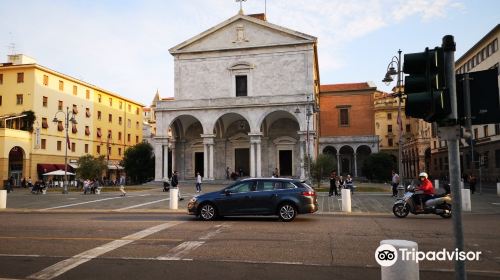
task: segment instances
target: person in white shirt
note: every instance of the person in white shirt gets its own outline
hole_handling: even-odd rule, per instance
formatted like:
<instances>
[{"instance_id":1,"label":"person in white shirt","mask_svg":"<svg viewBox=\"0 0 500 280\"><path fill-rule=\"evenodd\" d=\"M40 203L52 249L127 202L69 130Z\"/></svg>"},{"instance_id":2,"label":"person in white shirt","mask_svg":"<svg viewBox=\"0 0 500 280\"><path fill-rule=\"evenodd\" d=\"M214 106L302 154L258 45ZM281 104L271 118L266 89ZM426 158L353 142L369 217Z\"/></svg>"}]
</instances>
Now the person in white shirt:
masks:
<instances>
[{"instance_id":1,"label":"person in white shirt","mask_svg":"<svg viewBox=\"0 0 500 280\"><path fill-rule=\"evenodd\" d=\"M197 172L196 181L196 191L197 193L201 192L201 188L202 178L199 172Z\"/></svg>"},{"instance_id":2,"label":"person in white shirt","mask_svg":"<svg viewBox=\"0 0 500 280\"><path fill-rule=\"evenodd\" d=\"M393 169L392 174L392 197L396 197L397 195L397 188L399 184L400 180L400 178L398 174Z\"/></svg>"}]
</instances>

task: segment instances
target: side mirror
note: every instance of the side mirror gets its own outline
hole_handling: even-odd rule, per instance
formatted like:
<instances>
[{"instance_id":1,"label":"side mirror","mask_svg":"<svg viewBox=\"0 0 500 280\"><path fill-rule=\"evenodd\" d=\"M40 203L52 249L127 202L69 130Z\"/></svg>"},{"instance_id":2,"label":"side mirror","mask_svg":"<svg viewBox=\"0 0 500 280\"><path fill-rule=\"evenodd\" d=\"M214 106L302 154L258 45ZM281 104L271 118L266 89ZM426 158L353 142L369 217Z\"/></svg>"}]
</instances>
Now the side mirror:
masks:
<instances>
[{"instance_id":1,"label":"side mirror","mask_svg":"<svg viewBox=\"0 0 500 280\"><path fill-rule=\"evenodd\" d=\"M231 194L230 190L226 189L225 191L224 189L224 193L227 197L228 196Z\"/></svg>"}]
</instances>

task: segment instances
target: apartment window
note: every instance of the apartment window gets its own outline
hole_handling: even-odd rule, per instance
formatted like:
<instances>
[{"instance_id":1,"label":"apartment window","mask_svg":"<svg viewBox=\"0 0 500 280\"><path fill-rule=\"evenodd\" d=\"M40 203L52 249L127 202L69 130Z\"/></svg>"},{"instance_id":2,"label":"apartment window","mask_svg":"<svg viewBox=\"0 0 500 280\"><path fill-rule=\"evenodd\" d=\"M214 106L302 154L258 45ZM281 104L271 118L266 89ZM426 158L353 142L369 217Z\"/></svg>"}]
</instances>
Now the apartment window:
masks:
<instances>
[{"instance_id":1,"label":"apartment window","mask_svg":"<svg viewBox=\"0 0 500 280\"><path fill-rule=\"evenodd\" d=\"M71 143L71 151L74 152L75 152L76 148L76 143L72 142L74 143Z\"/></svg>"},{"instance_id":2,"label":"apartment window","mask_svg":"<svg viewBox=\"0 0 500 280\"><path fill-rule=\"evenodd\" d=\"M387 113L387 119L390 120L392 119L392 113Z\"/></svg>"},{"instance_id":3,"label":"apartment window","mask_svg":"<svg viewBox=\"0 0 500 280\"><path fill-rule=\"evenodd\" d=\"M58 128L57 126L58 130L59 131L63 131L64 130L63 123L62 121L58 121Z\"/></svg>"},{"instance_id":4,"label":"apartment window","mask_svg":"<svg viewBox=\"0 0 500 280\"><path fill-rule=\"evenodd\" d=\"M393 140L394 139L390 138L388 140L388 146L391 147L393 146Z\"/></svg>"},{"instance_id":5,"label":"apartment window","mask_svg":"<svg viewBox=\"0 0 500 280\"><path fill-rule=\"evenodd\" d=\"M113 101L112 103L112 98L109 98L109 106L113 106L112 105Z\"/></svg>"},{"instance_id":6,"label":"apartment window","mask_svg":"<svg viewBox=\"0 0 500 280\"><path fill-rule=\"evenodd\" d=\"M97 146L97 153L100 154L101 152L101 147L99 146Z\"/></svg>"},{"instance_id":7,"label":"apartment window","mask_svg":"<svg viewBox=\"0 0 500 280\"><path fill-rule=\"evenodd\" d=\"M137 120L136 125L136 129L139 129L139 122Z\"/></svg>"},{"instance_id":8,"label":"apartment window","mask_svg":"<svg viewBox=\"0 0 500 280\"><path fill-rule=\"evenodd\" d=\"M17 94L16 97L16 104L18 105L22 105L23 103L23 95L21 94Z\"/></svg>"},{"instance_id":9,"label":"apartment window","mask_svg":"<svg viewBox=\"0 0 500 280\"><path fill-rule=\"evenodd\" d=\"M89 126L85 126L85 135L88 136L90 135L90 131Z\"/></svg>"},{"instance_id":10,"label":"apartment window","mask_svg":"<svg viewBox=\"0 0 500 280\"><path fill-rule=\"evenodd\" d=\"M108 116L108 120L111 124L112 122L112 114L109 114Z\"/></svg>"},{"instance_id":11,"label":"apartment window","mask_svg":"<svg viewBox=\"0 0 500 280\"><path fill-rule=\"evenodd\" d=\"M437 147L437 142L435 141L433 141L434 149L438 148Z\"/></svg>"},{"instance_id":12,"label":"apartment window","mask_svg":"<svg viewBox=\"0 0 500 280\"><path fill-rule=\"evenodd\" d=\"M22 71L21 73L17 73L17 83L24 83L24 74Z\"/></svg>"},{"instance_id":13,"label":"apartment window","mask_svg":"<svg viewBox=\"0 0 500 280\"><path fill-rule=\"evenodd\" d=\"M47 118L42 118L42 127L43 129L47 129L48 127L48 122Z\"/></svg>"},{"instance_id":14,"label":"apartment window","mask_svg":"<svg viewBox=\"0 0 500 280\"><path fill-rule=\"evenodd\" d=\"M90 99L90 91L88 90L86 90L86 99Z\"/></svg>"},{"instance_id":15,"label":"apartment window","mask_svg":"<svg viewBox=\"0 0 500 280\"><path fill-rule=\"evenodd\" d=\"M58 103L58 110L61 111L63 110L63 101L59 100Z\"/></svg>"},{"instance_id":16,"label":"apartment window","mask_svg":"<svg viewBox=\"0 0 500 280\"><path fill-rule=\"evenodd\" d=\"M60 151L61 151L62 147L62 142L61 141L57 141L57 150Z\"/></svg>"},{"instance_id":17,"label":"apartment window","mask_svg":"<svg viewBox=\"0 0 500 280\"><path fill-rule=\"evenodd\" d=\"M387 128L387 130L389 134L393 132L392 127L392 125L388 125Z\"/></svg>"},{"instance_id":18,"label":"apartment window","mask_svg":"<svg viewBox=\"0 0 500 280\"><path fill-rule=\"evenodd\" d=\"M108 146L108 151L107 152L109 157L111 154L112 148Z\"/></svg>"},{"instance_id":19,"label":"apartment window","mask_svg":"<svg viewBox=\"0 0 500 280\"><path fill-rule=\"evenodd\" d=\"M131 121L129 118L127 121L127 127L130 128L131 128Z\"/></svg>"},{"instance_id":20,"label":"apartment window","mask_svg":"<svg viewBox=\"0 0 500 280\"><path fill-rule=\"evenodd\" d=\"M72 133L75 134L78 132L77 126L78 125L73 123L72 126Z\"/></svg>"},{"instance_id":21,"label":"apartment window","mask_svg":"<svg viewBox=\"0 0 500 280\"><path fill-rule=\"evenodd\" d=\"M243 96L247 96L247 76L245 75L237 75L236 77L235 75L236 92L236 96L238 97Z\"/></svg>"},{"instance_id":22,"label":"apartment window","mask_svg":"<svg viewBox=\"0 0 500 280\"><path fill-rule=\"evenodd\" d=\"M340 126L349 126L349 109L347 108L340 108L339 110L339 114Z\"/></svg>"},{"instance_id":23,"label":"apartment window","mask_svg":"<svg viewBox=\"0 0 500 280\"><path fill-rule=\"evenodd\" d=\"M478 128L474 128L474 139L478 139L479 138L478 135Z\"/></svg>"},{"instance_id":24,"label":"apartment window","mask_svg":"<svg viewBox=\"0 0 500 280\"><path fill-rule=\"evenodd\" d=\"M41 149L46 149L46 139L41 139Z\"/></svg>"},{"instance_id":25,"label":"apartment window","mask_svg":"<svg viewBox=\"0 0 500 280\"><path fill-rule=\"evenodd\" d=\"M406 124L405 129L407 133L410 133L411 131L411 125L410 124Z\"/></svg>"},{"instance_id":26,"label":"apartment window","mask_svg":"<svg viewBox=\"0 0 500 280\"><path fill-rule=\"evenodd\" d=\"M77 87L75 84L73 87L73 95L75 95L76 96L78 91Z\"/></svg>"},{"instance_id":27,"label":"apartment window","mask_svg":"<svg viewBox=\"0 0 500 280\"><path fill-rule=\"evenodd\" d=\"M101 138L102 135L101 128L97 128L97 137L100 138Z\"/></svg>"},{"instance_id":28,"label":"apartment window","mask_svg":"<svg viewBox=\"0 0 500 280\"><path fill-rule=\"evenodd\" d=\"M99 95L98 93L98 102L101 103L102 98L100 93Z\"/></svg>"},{"instance_id":29,"label":"apartment window","mask_svg":"<svg viewBox=\"0 0 500 280\"><path fill-rule=\"evenodd\" d=\"M49 79L48 75L43 75L43 85L48 86L49 80Z\"/></svg>"},{"instance_id":30,"label":"apartment window","mask_svg":"<svg viewBox=\"0 0 500 280\"><path fill-rule=\"evenodd\" d=\"M128 108L129 113L131 110L131 105L129 103Z\"/></svg>"},{"instance_id":31,"label":"apartment window","mask_svg":"<svg viewBox=\"0 0 500 280\"><path fill-rule=\"evenodd\" d=\"M127 134L127 141L130 142L131 136L131 134Z\"/></svg>"},{"instance_id":32,"label":"apartment window","mask_svg":"<svg viewBox=\"0 0 500 280\"><path fill-rule=\"evenodd\" d=\"M86 144L84 146L84 152L87 153L88 153L88 150L89 146L90 145Z\"/></svg>"},{"instance_id":33,"label":"apartment window","mask_svg":"<svg viewBox=\"0 0 500 280\"><path fill-rule=\"evenodd\" d=\"M500 124L495 124L495 135L500 135ZM0 98L0 106L1 104L1 96Z\"/></svg>"},{"instance_id":34,"label":"apartment window","mask_svg":"<svg viewBox=\"0 0 500 280\"><path fill-rule=\"evenodd\" d=\"M139 115L140 112L139 107L136 107L136 115Z\"/></svg>"},{"instance_id":35,"label":"apartment window","mask_svg":"<svg viewBox=\"0 0 500 280\"><path fill-rule=\"evenodd\" d=\"M121 156L122 154L122 149L120 148L118 148L118 155Z\"/></svg>"},{"instance_id":36,"label":"apartment window","mask_svg":"<svg viewBox=\"0 0 500 280\"><path fill-rule=\"evenodd\" d=\"M98 111L97 114L97 119L100 120L101 120L101 111Z\"/></svg>"},{"instance_id":37,"label":"apartment window","mask_svg":"<svg viewBox=\"0 0 500 280\"><path fill-rule=\"evenodd\" d=\"M123 105L122 101L119 101L119 109L122 109Z\"/></svg>"},{"instance_id":38,"label":"apartment window","mask_svg":"<svg viewBox=\"0 0 500 280\"><path fill-rule=\"evenodd\" d=\"M73 114L76 114L74 115L78 114L78 109L76 104L73 104L72 109Z\"/></svg>"},{"instance_id":39,"label":"apartment window","mask_svg":"<svg viewBox=\"0 0 500 280\"><path fill-rule=\"evenodd\" d=\"M112 131L110 130L108 130L107 139L112 139Z\"/></svg>"},{"instance_id":40,"label":"apartment window","mask_svg":"<svg viewBox=\"0 0 500 280\"><path fill-rule=\"evenodd\" d=\"M61 79L59 82L59 89L60 91L64 91L64 83Z\"/></svg>"},{"instance_id":41,"label":"apartment window","mask_svg":"<svg viewBox=\"0 0 500 280\"><path fill-rule=\"evenodd\" d=\"M488 125L484 125L483 127L484 137L488 137L489 136Z\"/></svg>"},{"instance_id":42,"label":"apartment window","mask_svg":"<svg viewBox=\"0 0 500 280\"><path fill-rule=\"evenodd\" d=\"M3 84L3 74L0 73L0 84Z\"/></svg>"},{"instance_id":43,"label":"apartment window","mask_svg":"<svg viewBox=\"0 0 500 280\"><path fill-rule=\"evenodd\" d=\"M48 97L44 96L43 95L43 99L42 103L43 107L47 107L48 105Z\"/></svg>"},{"instance_id":44,"label":"apartment window","mask_svg":"<svg viewBox=\"0 0 500 280\"><path fill-rule=\"evenodd\" d=\"M120 132L118 132L118 140L120 141L122 138L122 133Z\"/></svg>"},{"instance_id":45,"label":"apartment window","mask_svg":"<svg viewBox=\"0 0 500 280\"><path fill-rule=\"evenodd\" d=\"M137 144L139 141L139 136L136 135L136 139L135 143Z\"/></svg>"},{"instance_id":46,"label":"apartment window","mask_svg":"<svg viewBox=\"0 0 500 280\"><path fill-rule=\"evenodd\" d=\"M122 117L119 117L118 122L120 126L122 123Z\"/></svg>"},{"instance_id":47,"label":"apartment window","mask_svg":"<svg viewBox=\"0 0 500 280\"><path fill-rule=\"evenodd\" d=\"M86 108L86 116L88 119L91 115L90 110L89 108Z\"/></svg>"},{"instance_id":48,"label":"apartment window","mask_svg":"<svg viewBox=\"0 0 500 280\"><path fill-rule=\"evenodd\" d=\"M0 94L0 107L2 104L2 96Z\"/></svg>"}]
</instances>

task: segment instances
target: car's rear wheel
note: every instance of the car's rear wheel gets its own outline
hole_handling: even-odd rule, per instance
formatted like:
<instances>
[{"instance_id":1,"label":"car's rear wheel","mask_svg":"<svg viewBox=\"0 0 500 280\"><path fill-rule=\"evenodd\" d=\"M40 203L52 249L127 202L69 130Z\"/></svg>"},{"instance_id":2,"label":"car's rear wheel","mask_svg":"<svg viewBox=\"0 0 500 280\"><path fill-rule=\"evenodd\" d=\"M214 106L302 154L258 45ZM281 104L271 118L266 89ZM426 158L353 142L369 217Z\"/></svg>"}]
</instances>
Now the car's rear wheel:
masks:
<instances>
[{"instance_id":1,"label":"car's rear wheel","mask_svg":"<svg viewBox=\"0 0 500 280\"><path fill-rule=\"evenodd\" d=\"M281 205L278 210L278 214L280 219L285 222L288 222L293 221L297 214L297 211L294 205L290 203L285 203Z\"/></svg>"},{"instance_id":2,"label":"car's rear wheel","mask_svg":"<svg viewBox=\"0 0 500 280\"><path fill-rule=\"evenodd\" d=\"M201 206L199 211L199 215L202 220L208 221L213 220L216 218L217 214L217 212L214 206L210 203L206 203Z\"/></svg>"}]
</instances>

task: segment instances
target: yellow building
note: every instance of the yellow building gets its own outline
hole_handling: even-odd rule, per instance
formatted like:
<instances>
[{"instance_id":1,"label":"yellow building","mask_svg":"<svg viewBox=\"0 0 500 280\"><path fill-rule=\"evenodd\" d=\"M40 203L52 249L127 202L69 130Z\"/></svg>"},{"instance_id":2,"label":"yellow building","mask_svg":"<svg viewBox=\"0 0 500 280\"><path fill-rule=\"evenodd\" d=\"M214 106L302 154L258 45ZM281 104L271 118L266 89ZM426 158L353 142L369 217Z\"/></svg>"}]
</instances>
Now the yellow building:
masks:
<instances>
[{"instance_id":1,"label":"yellow building","mask_svg":"<svg viewBox=\"0 0 500 280\"><path fill-rule=\"evenodd\" d=\"M0 180L6 180L12 176L18 186L21 178L41 179L41 174L58 169L64 169L65 149L67 144L68 162L71 168L79 157L85 154L103 155L109 158L109 168L114 178L119 168L118 163L122 158L126 148L142 141L142 109L143 105L87 83L37 64L35 60L25 55L18 55L9 55L7 63L0 64ZM26 120L29 116L26 111L33 111L36 119L31 130L28 126ZM65 124L68 123L69 144L66 141ZM77 124L70 121L73 116ZM59 122L52 122L56 116Z\"/></svg>"}]
</instances>

